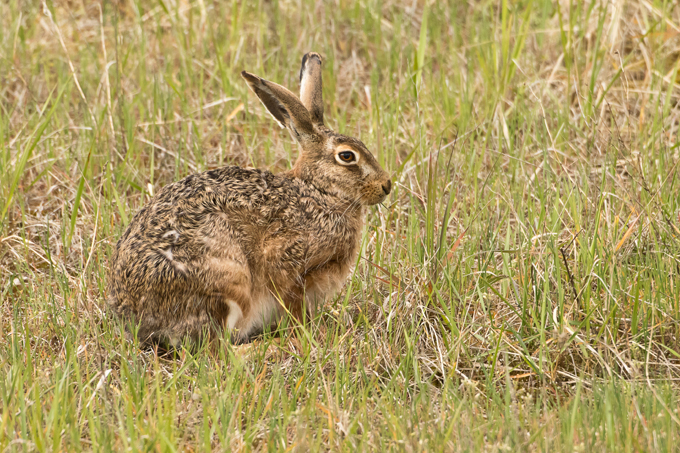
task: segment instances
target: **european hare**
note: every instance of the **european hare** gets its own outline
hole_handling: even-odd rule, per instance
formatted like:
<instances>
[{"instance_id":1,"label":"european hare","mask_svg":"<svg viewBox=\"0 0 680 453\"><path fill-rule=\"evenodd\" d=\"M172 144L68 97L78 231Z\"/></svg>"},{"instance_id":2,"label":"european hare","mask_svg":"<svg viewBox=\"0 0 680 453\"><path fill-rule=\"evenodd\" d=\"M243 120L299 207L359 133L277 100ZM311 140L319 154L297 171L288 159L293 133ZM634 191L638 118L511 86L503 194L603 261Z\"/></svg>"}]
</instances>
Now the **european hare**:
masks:
<instances>
[{"instance_id":1,"label":"european hare","mask_svg":"<svg viewBox=\"0 0 680 453\"><path fill-rule=\"evenodd\" d=\"M115 313L138 324L140 340L176 345L185 337L198 338L205 329L227 328L235 342L246 341L276 321L287 311L300 318L305 308L332 294L343 285L358 254L366 206L381 203L390 192L391 180L361 140L333 132L323 124L321 57L316 53L308 53L302 58L300 99L282 86L244 71L241 75L266 108L282 127L287 127L302 149L292 170L277 175L264 170L231 166L192 175L166 186L137 213L116 245L111 261L107 301Z\"/></svg>"}]
</instances>

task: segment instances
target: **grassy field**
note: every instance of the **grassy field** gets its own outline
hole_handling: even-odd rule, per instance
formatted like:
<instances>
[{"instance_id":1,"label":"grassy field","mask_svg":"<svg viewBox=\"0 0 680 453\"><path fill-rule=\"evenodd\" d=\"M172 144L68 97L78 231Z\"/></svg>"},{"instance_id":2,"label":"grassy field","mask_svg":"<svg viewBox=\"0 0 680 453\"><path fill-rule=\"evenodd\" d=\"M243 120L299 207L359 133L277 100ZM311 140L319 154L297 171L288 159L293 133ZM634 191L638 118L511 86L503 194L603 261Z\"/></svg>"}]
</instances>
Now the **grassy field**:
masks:
<instances>
[{"instance_id":1,"label":"grassy field","mask_svg":"<svg viewBox=\"0 0 680 453\"><path fill-rule=\"evenodd\" d=\"M205 0L31 1L7 0L0 5L0 451L308 451L677 451L680 435L680 155L680 5L672 0L314 1L308 0L211 1ZM369 214L361 256L346 287L297 332L290 323L248 345L232 346L224 338L169 358L126 341L105 303L108 256L132 216L159 188L190 173L230 164L286 170L298 151L290 136L272 121L238 74L245 69L297 91L300 58L312 49L324 56L324 91L327 125L362 139L394 177L394 193Z\"/></svg>"}]
</instances>

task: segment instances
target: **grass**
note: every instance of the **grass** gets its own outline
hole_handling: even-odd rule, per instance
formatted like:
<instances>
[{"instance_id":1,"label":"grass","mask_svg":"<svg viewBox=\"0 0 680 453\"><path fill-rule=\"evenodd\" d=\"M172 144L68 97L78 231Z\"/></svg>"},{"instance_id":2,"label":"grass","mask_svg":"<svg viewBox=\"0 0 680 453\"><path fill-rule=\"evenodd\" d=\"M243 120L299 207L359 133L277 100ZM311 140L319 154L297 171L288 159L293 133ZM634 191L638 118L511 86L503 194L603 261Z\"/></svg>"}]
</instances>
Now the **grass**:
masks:
<instances>
[{"instance_id":1,"label":"grass","mask_svg":"<svg viewBox=\"0 0 680 453\"><path fill-rule=\"evenodd\" d=\"M409 451L675 451L680 440L680 187L678 180L680 108L680 6L671 0L587 1L413 1L376 0L217 2L182 0L88 2L8 0L0 6L0 448L4 451L404 450ZM105 295L108 256L131 217L160 187L193 172L229 164L258 166L277 171L288 169L298 149L289 136L271 121L238 75L243 68L296 90L300 58L309 49L323 54L326 117L331 128L360 137L394 176L394 191L384 205L370 211L361 257L347 286L295 335L289 328L237 348L222 339L173 357L160 356L122 339L120 323L106 310Z\"/></svg>"}]
</instances>

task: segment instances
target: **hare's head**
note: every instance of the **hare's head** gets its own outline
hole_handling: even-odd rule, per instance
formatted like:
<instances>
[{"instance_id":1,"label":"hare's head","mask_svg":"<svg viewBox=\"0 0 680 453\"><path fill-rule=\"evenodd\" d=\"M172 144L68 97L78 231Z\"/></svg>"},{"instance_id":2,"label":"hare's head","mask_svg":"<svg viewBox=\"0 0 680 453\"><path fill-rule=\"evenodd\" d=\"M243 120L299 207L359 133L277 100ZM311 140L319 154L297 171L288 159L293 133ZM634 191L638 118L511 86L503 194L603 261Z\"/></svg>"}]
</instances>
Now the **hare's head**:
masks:
<instances>
[{"instance_id":1,"label":"hare's head","mask_svg":"<svg viewBox=\"0 0 680 453\"><path fill-rule=\"evenodd\" d=\"M323 191L363 205L372 205L382 202L392 189L388 173L384 171L366 146L358 139L333 132L323 124L323 113L321 59L317 53L310 52L303 57L300 75L300 98L284 87L244 71L241 74L261 102L282 127L288 128L292 135L301 146L301 153L292 170L292 174Z\"/></svg>"}]
</instances>

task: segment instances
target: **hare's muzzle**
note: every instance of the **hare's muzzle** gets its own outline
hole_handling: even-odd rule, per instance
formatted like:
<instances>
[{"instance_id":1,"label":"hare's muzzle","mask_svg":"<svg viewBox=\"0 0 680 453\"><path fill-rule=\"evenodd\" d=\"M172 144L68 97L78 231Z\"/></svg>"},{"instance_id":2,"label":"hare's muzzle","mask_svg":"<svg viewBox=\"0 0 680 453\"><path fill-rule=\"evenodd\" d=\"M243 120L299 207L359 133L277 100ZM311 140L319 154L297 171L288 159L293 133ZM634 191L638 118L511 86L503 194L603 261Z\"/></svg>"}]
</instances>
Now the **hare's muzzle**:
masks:
<instances>
[{"instance_id":1,"label":"hare's muzzle","mask_svg":"<svg viewBox=\"0 0 680 453\"><path fill-rule=\"evenodd\" d=\"M391 180L388 179L382 186L383 192L386 194L384 195L389 195L391 191L391 185L392 187Z\"/></svg>"}]
</instances>

